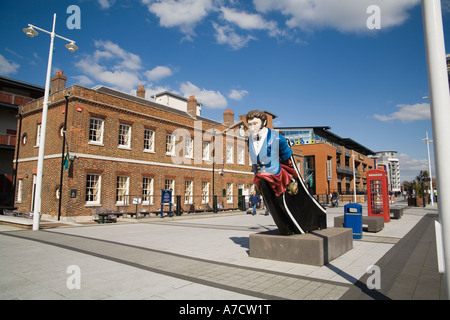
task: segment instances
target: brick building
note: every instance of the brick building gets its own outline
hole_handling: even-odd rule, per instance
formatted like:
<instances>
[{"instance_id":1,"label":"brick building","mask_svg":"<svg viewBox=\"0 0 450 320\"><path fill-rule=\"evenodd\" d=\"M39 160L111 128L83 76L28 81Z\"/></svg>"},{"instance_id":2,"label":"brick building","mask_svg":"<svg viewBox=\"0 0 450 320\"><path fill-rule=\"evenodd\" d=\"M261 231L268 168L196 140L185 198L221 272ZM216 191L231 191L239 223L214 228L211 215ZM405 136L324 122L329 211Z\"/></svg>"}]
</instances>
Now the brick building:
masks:
<instances>
[{"instance_id":1,"label":"brick building","mask_svg":"<svg viewBox=\"0 0 450 320\"><path fill-rule=\"evenodd\" d=\"M136 95L127 94L102 86L90 89L76 85L65 88L66 77L59 71L52 80L49 102L42 189L41 213L77 221L91 219L96 210L119 210L134 212L136 208L135 202L140 202L137 210L158 211L161 206L161 189L172 189L174 205L178 194L183 212L212 205L213 194L218 196L218 204L223 208L238 208L241 194L248 195L253 189L253 175L249 161L246 140L248 132L245 120L235 121L232 109L226 109L221 122L201 117L201 107L193 95L188 99L168 93L154 96L154 100L145 99L145 89L139 86ZM21 120L18 125L22 128L19 143L16 207L21 211L33 211L33 200L43 99L39 99L20 106ZM63 160L63 131L65 118L66 98L69 93L66 138L70 161L67 170L63 169L63 185L60 193L60 178ZM296 162L301 164L301 152L296 151ZM268 112L271 121L274 116ZM59 207L61 193L61 210Z\"/></svg>"},{"instance_id":2,"label":"brick building","mask_svg":"<svg viewBox=\"0 0 450 320\"><path fill-rule=\"evenodd\" d=\"M375 154L374 152L351 139L347 138L342 138L335 134L329 131L330 127L285 127L281 128L277 128L286 138L290 139L294 150L301 150L303 154L303 170L307 184L312 194L319 195L327 195L337 191L340 195L353 194L355 185L357 194L364 194L366 190L366 175L368 170L375 169L374 160L371 156ZM354 172L353 168L355 168L355 181L353 177Z\"/></svg>"}]
</instances>

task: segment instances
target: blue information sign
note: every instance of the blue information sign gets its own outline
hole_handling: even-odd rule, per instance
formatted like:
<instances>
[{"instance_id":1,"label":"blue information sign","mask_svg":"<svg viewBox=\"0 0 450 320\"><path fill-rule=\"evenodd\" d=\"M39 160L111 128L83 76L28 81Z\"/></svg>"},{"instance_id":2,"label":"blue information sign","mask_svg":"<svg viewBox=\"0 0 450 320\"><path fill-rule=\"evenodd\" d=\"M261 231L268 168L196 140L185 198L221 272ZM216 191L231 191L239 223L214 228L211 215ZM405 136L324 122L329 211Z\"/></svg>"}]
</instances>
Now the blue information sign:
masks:
<instances>
[{"instance_id":1,"label":"blue information sign","mask_svg":"<svg viewBox=\"0 0 450 320\"><path fill-rule=\"evenodd\" d=\"M161 218L163 218L163 210L164 204L169 204L169 217L171 217L172 195L172 190L167 190L161 189Z\"/></svg>"}]
</instances>

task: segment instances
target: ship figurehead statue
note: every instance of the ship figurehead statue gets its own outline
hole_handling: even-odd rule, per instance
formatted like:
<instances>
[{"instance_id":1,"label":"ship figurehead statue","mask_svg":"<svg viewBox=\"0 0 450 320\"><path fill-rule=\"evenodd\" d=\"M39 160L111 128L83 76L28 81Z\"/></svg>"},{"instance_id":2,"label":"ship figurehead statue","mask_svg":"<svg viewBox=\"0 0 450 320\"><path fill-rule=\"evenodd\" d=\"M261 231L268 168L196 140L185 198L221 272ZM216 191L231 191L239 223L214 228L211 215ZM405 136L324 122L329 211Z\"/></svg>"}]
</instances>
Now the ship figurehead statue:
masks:
<instances>
[{"instance_id":1,"label":"ship figurehead statue","mask_svg":"<svg viewBox=\"0 0 450 320\"><path fill-rule=\"evenodd\" d=\"M308 191L293 158L290 141L274 130L267 127L267 114L263 111L254 110L247 113L246 119L250 132L248 140L248 149L254 175L254 183L261 194L266 205L281 235L301 234L320 229L326 229L326 211Z\"/></svg>"}]
</instances>

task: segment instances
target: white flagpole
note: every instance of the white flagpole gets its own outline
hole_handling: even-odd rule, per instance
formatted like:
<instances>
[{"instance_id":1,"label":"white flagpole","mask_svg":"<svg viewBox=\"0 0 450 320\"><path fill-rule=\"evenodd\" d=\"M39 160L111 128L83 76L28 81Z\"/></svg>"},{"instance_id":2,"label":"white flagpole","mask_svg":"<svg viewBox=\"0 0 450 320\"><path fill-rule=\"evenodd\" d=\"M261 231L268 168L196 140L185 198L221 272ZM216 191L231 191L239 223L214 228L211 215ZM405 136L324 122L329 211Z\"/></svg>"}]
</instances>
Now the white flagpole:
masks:
<instances>
[{"instance_id":1,"label":"white flagpole","mask_svg":"<svg viewBox=\"0 0 450 320\"><path fill-rule=\"evenodd\" d=\"M433 131L433 136L436 173L438 188L438 207L439 219L442 231L442 239L437 238L437 241L442 241L444 255L443 259L445 271L444 274L444 282L446 299L450 299L450 278L449 274L450 268L450 197L446 196L450 194L450 165L447 163L450 156L450 143L448 143L448 137L450 137L450 101L448 77L447 73L445 49L441 5L441 0L422 0L422 7L427 63L431 108L431 116Z\"/></svg>"}]
</instances>

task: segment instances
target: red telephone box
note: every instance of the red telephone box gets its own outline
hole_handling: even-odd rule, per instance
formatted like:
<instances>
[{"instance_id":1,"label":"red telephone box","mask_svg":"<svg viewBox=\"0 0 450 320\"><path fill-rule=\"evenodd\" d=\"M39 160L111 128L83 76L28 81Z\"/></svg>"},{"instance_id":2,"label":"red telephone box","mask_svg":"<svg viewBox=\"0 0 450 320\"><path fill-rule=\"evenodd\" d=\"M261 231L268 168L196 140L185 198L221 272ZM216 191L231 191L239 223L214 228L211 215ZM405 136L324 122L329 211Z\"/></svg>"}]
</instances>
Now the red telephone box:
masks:
<instances>
[{"instance_id":1,"label":"red telephone box","mask_svg":"<svg viewBox=\"0 0 450 320\"><path fill-rule=\"evenodd\" d=\"M390 222L389 194L388 185L387 174L385 170L374 169L367 172L367 192L368 216L383 216L385 222Z\"/></svg>"}]
</instances>

